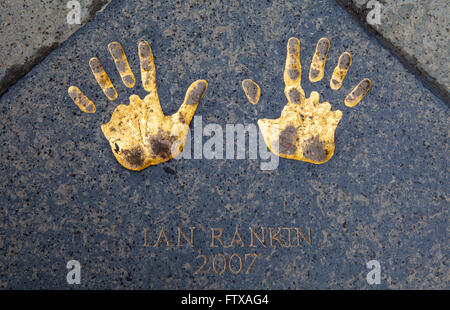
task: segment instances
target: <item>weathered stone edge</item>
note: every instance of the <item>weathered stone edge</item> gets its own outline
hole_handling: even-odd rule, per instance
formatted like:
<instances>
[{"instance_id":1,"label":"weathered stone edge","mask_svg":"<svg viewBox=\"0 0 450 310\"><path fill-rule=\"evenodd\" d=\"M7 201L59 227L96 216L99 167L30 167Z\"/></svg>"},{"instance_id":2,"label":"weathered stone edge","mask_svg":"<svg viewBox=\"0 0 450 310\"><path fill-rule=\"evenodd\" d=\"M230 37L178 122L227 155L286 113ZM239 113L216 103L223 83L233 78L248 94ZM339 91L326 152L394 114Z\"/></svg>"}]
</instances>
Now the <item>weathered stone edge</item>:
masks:
<instances>
[{"instance_id":1,"label":"weathered stone edge","mask_svg":"<svg viewBox=\"0 0 450 310\"><path fill-rule=\"evenodd\" d=\"M411 55L401 48L394 45L390 40L386 38L378 31L374 27L367 23L366 16L370 9L360 8L355 5L352 0L334 0L359 22L359 23L379 40L381 44L390 50L393 54L397 56L402 63L416 75L420 77L431 91L442 98L450 106L450 95L445 86L439 80L432 76L425 70L421 69L418 65L418 59L413 55Z\"/></svg>"},{"instance_id":2,"label":"weathered stone edge","mask_svg":"<svg viewBox=\"0 0 450 310\"><path fill-rule=\"evenodd\" d=\"M27 73L36 65L40 63L41 61L66 40L80 29L95 16L98 12L103 10L110 2L112 0L101 0L96 2L89 8L88 17L84 23L76 30L66 38L63 40L56 42L49 46L44 46L37 50L35 54L31 57L29 61L24 64L12 66L6 70L6 73L3 79L0 79L0 96L11 86L14 84Z\"/></svg>"}]
</instances>

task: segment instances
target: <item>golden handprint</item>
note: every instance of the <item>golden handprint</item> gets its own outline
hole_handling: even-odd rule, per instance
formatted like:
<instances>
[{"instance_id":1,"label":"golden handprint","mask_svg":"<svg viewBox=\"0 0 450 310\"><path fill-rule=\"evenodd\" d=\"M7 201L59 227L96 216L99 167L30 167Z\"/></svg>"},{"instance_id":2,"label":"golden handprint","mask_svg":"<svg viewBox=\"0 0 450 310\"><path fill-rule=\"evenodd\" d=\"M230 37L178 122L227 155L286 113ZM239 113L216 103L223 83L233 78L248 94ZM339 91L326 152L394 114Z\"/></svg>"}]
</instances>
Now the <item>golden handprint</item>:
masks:
<instances>
[{"instance_id":1,"label":"golden handprint","mask_svg":"<svg viewBox=\"0 0 450 310\"><path fill-rule=\"evenodd\" d=\"M130 95L128 105L121 104L116 107L109 122L101 126L102 131L109 143L115 157L123 167L132 170L139 171L151 165L156 165L175 157L182 151L189 129L189 125L193 117L199 102L206 91L207 85L206 80L197 80L188 89L183 103L177 112L170 116L166 116L162 111L156 88L156 76L153 55L149 44L145 41L140 41L138 45L142 83L144 88L149 94L143 99L136 95ZM108 47L117 69L125 86L132 88L135 84L135 78L129 65L125 54L121 45L116 42L111 42ZM116 100L118 95L111 81L105 71L99 59L94 57L90 61L91 70L96 80L109 100ZM82 111L89 113L95 113L95 105L76 86L71 86L68 90L69 95Z\"/></svg>"},{"instance_id":2,"label":"golden handprint","mask_svg":"<svg viewBox=\"0 0 450 310\"><path fill-rule=\"evenodd\" d=\"M318 92L313 91L307 99L301 85L300 43L298 39L290 38L287 45L287 55L284 73L285 93L288 102L281 112L280 119L258 119L258 125L269 149L275 154L284 158L299 160L317 164L325 163L333 156L335 148L334 139L335 130L342 116L342 112L338 110L332 112L330 103L326 102L320 103L320 96ZM311 82L320 81L323 77L327 56L330 46L329 39L321 38L317 44L310 69L309 78ZM335 90L340 88L351 64L351 57L349 53L342 53L337 66L330 81L331 88ZM371 84L370 79L364 79L355 87L345 99L345 104L352 107L359 103L370 90ZM248 83L243 83L244 92L252 103L249 96L252 92L247 89Z\"/></svg>"}]
</instances>

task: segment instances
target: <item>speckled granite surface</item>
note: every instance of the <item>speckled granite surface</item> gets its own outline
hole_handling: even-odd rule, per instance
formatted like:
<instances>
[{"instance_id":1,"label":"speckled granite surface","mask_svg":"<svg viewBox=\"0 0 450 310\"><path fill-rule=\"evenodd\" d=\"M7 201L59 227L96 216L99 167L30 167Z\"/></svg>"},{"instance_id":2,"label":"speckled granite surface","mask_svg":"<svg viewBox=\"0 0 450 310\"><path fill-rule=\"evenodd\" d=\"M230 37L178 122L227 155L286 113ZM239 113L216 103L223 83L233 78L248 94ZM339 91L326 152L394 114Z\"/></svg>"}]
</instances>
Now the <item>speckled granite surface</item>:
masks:
<instances>
[{"instance_id":1,"label":"speckled granite surface","mask_svg":"<svg viewBox=\"0 0 450 310\"><path fill-rule=\"evenodd\" d=\"M425 1L419 0L379 0L378 3L382 4L379 24L367 24L367 15L378 7L374 1L362 0L336 0L348 9L367 26L377 33L383 42L413 68L439 93L447 100L449 100L450 84L449 74L450 70L450 57L448 51L450 32L450 2L446 0Z\"/></svg>"},{"instance_id":2,"label":"speckled granite surface","mask_svg":"<svg viewBox=\"0 0 450 310\"><path fill-rule=\"evenodd\" d=\"M152 5L138 1L115 1L0 97L0 287L5 288L64 288L237 289L241 288L302 289L328 288L363 289L390 288L395 289L448 288L448 153L449 114L447 104L435 96L390 53L368 34L334 1L311 0L305 1L250 2L240 6L239 2L153 1ZM336 131L336 153L330 161L320 166L281 158L278 170L260 171L258 160L173 160L138 173L125 170L115 160L99 126L108 120L117 103L127 103L131 91L120 84L106 45L114 39L122 43L134 72L138 73L137 42L142 38L150 41L155 57L159 95L164 111L168 113L176 111L189 84L200 77L208 80L209 88L197 111L205 123L255 123L258 118L277 117L285 103L283 77L286 43L290 36L297 36L301 41L305 91L318 90L335 108L343 110L343 118ZM300 227L307 236L311 228L312 246L305 242L298 247L250 247L249 227ZM305 77L317 41L326 35L331 43L325 79L311 86ZM91 56L99 56L116 85L119 95L118 102L107 103L89 70L88 62ZM256 253L260 255L249 274L245 274L250 260L245 261L242 273L234 274L228 270L220 276L213 271L211 258L221 253L229 256ZM339 56L345 49L353 55L353 64L340 92L330 91L328 80ZM152 247L163 226L173 244L178 226L189 235L189 227L195 227L195 246ZM366 76L374 83L371 92L356 108L344 107L343 99L352 86ZM73 84L79 86L98 106L94 115L83 114L68 97L67 88ZM210 248L210 228L223 228L225 242L230 243L237 225L241 231L246 247ZM251 78L259 83L263 92L257 106L248 103L240 86L243 78ZM71 286L66 283L66 262L78 259L82 268L81 285ZM366 263L373 259L381 262L381 285L371 286L366 283ZM209 255L210 274L193 275L204 262L200 254ZM142 97L144 93L139 84L136 91Z\"/></svg>"},{"instance_id":3,"label":"speckled granite surface","mask_svg":"<svg viewBox=\"0 0 450 310\"><path fill-rule=\"evenodd\" d=\"M0 2L0 39L2 43L0 46L0 67L0 94L4 92L11 84L15 82L32 68L54 49L95 15L97 11L102 9L110 0L78 0L80 7L80 24L68 24L67 19L70 9L66 7L70 0L60 0L56 1L52 0L6 0Z\"/></svg>"}]
</instances>

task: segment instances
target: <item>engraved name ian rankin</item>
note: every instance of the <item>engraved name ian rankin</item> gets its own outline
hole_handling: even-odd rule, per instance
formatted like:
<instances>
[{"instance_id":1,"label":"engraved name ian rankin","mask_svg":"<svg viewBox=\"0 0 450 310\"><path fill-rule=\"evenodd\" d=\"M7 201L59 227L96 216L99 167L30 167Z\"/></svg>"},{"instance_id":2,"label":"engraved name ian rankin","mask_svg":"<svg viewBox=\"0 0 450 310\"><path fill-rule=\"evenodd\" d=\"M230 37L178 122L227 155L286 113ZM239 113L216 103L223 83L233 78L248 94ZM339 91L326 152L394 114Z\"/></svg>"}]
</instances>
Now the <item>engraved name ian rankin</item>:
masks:
<instances>
[{"instance_id":1,"label":"engraved name ian rankin","mask_svg":"<svg viewBox=\"0 0 450 310\"><path fill-rule=\"evenodd\" d=\"M250 227L246 229L237 226L234 230L226 231L222 228L212 227L208 231L198 230L194 227L185 228L179 227L170 230L163 226L155 231L145 227L143 232L144 236L144 241L143 246L156 248L165 247L172 249L183 247L190 247L195 248L199 239L206 243L211 248L248 248L250 252L243 254L238 254L226 255L221 253L211 256L201 254L196 257L203 260L200 267L194 274L196 275L214 273L221 275L228 270L234 274L238 274L242 273L249 274L261 254L254 252L258 248L299 248L304 243L312 247L312 233L311 228L304 230L298 227ZM197 234L202 234L202 238L196 238Z\"/></svg>"}]
</instances>

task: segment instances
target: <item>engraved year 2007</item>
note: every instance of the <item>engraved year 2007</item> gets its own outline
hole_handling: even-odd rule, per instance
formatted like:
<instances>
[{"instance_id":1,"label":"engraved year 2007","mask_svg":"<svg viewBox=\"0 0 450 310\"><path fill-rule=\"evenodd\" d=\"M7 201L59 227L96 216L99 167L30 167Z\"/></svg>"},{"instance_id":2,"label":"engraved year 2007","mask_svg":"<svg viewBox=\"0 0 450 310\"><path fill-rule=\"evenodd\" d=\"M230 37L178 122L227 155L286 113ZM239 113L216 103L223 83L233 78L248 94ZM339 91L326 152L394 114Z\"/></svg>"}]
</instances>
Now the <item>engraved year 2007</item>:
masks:
<instances>
[{"instance_id":1,"label":"engraved year 2007","mask_svg":"<svg viewBox=\"0 0 450 310\"><path fill-rule=\"evenodd\" d=\"M221 253L210 257L210 256L202 254L198 255L196 259L202 258L203 262L199 269L193 275L206 274L211 273L211 265L213 270L216 274L221 275L225 273L228 269L231 273L236 274L241 274L245 268L245 274L250 274L251 271L256 262L257 258L259 258L260 254L253 253L249 253L245 254L244 259L238 254L233 254L230 256Z\"/></svg>"}]
</instances>

